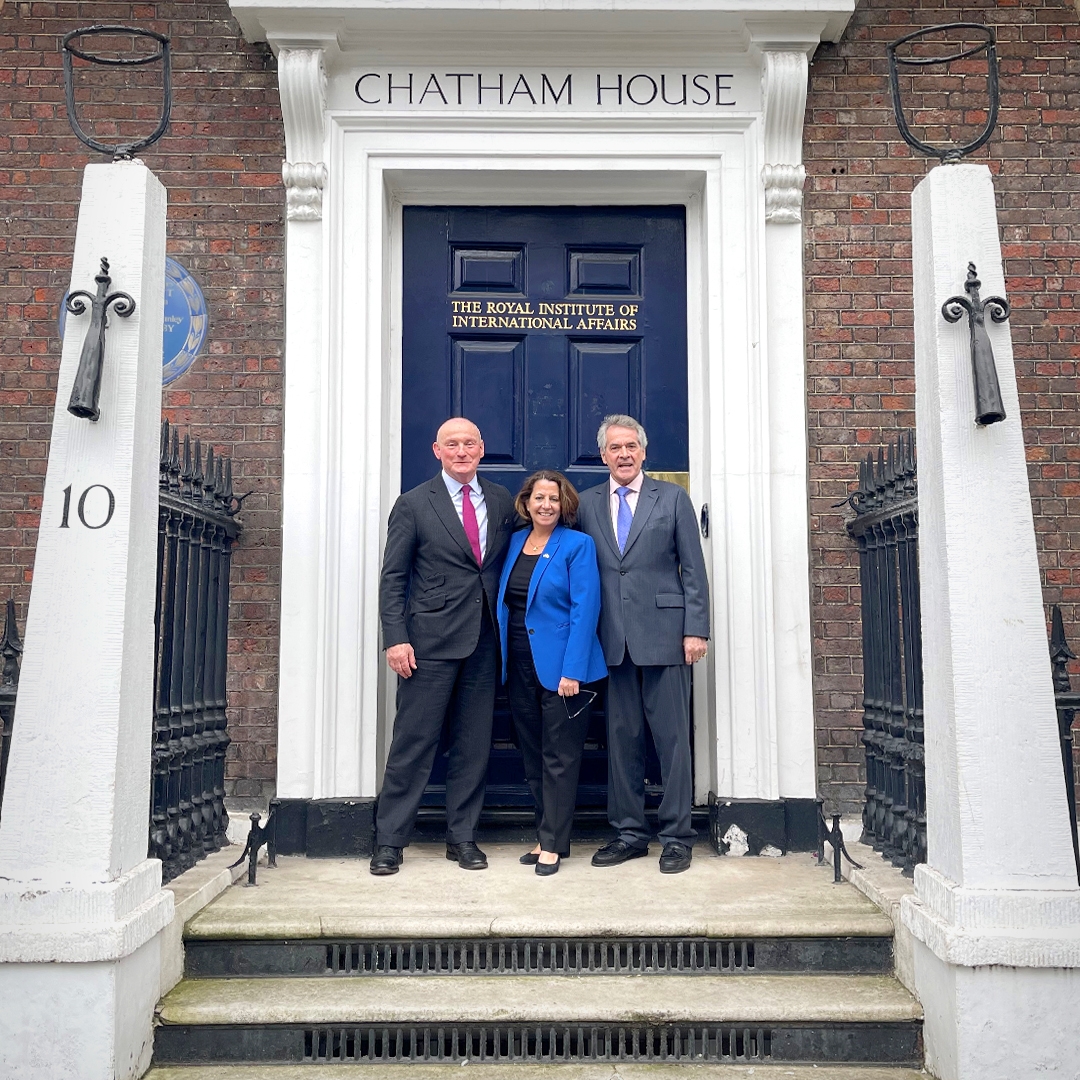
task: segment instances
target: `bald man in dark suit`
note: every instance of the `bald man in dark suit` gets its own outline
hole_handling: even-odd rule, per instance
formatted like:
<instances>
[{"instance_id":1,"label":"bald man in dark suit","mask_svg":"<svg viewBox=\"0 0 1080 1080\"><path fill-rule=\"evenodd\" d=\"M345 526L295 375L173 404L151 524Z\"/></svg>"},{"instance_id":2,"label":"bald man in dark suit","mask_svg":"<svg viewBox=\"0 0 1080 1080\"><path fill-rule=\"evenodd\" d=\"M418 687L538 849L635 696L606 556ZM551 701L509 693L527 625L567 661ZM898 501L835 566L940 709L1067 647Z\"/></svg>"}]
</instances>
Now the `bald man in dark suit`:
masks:
<instances>
[{"instance_id":1,"label":"bald man in dark suit","mask_svg":"<svg viewBox=\"0 0 1080 1080\"><path fill-rule=\"evenodd\" d=\"M475 841L483 801L499 662L498 630L495 618L500 574L509 537L517 518L508 489L476 476L485 447L475 423L456 417L440 427L432 450L442 466L440 474L399 497L390 515L380 586L380 617L388 664L398 677L397 705L393 735L377 809L376 848L369 867L375 876L398 872L435 759L444 725L449 720L451 743L446 781L447 857L466 869L485 869L487 860Z\"/></svg>"}]
</instances>

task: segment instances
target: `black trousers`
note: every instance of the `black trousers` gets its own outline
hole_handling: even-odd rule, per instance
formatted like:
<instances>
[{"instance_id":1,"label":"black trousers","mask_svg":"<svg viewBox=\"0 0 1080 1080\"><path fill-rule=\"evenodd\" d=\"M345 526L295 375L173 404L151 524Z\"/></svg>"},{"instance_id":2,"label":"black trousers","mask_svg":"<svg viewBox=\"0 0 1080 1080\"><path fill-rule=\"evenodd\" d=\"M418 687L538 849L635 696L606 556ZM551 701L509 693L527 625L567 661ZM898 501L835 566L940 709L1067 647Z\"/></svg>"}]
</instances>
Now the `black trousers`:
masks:
<instances>
[{"instance_id":1,"label":"black trousers","mask_svg":"<svg viewBox=\"0 0 1080 1080\"><path fill-rule=\"evenodd\" d=\"M417 657L417 668L408 680L399 677L394 731L378 805L376 829L376 844L403 847L408 845L421 799L430 776L445 722L449 724L450 746L446 783L447 843L474 841L483 804L491 741L492 721L499 662L498 643L486 603L480 637L474 653L461 660L427 660Z\"/></svg>"},{"instance_id":2,"label":"black trousers","mask_svg":"<svg viewBox=\"0 0 1080 1080\"><path fill-rule=\"evenodd\" d=\"M576 803L578 781L590 710L581 696L564 698L544 687L537 677L525 629L511 626L509 634L508 693L518 744L522 752L526 776L537 810L537 833L542 850L569 856L570 835Z\"/></svg>"},{"instance_id":3,"label":"black trousers","mask_svg":"<svg viewBox=\"0 0 1080 1080\"><path fill-rule=\"evenodd\" d=\"M637 667L627 653L622 664L609 670L607 702L608 758L608 814L610 823L626 843L636 847L647 847L651 833L646 823L644 799L645 734L644 723L648 723L659 758L664 792L659 811L659 841L665 845L674 841L692 845L696 836L691 823L693 784L690 739L690 713L691 665Z\"/></svg>"}]
</instances>

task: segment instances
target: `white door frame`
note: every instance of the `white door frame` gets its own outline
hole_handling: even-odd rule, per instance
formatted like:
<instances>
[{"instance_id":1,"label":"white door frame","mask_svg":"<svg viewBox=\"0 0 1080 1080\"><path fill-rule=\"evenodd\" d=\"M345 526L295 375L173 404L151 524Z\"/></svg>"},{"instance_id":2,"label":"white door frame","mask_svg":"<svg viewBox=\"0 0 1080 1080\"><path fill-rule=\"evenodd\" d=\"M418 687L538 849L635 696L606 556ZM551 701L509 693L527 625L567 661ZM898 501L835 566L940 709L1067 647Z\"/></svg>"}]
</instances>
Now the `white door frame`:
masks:
<instances>
[{"instance_id":1,"label":"white door frame","mask_svg":"<svg viewBox=\"0 0 1080 1080\"><path fill-rule=\"evenodd\" d=\"M695 505L709 504L713 531L704 543L711 581L714 632L710 660L695 671L696 799L710 792L753 799L813 795L813 731L808 662L799 671L777 664L776 587L809 596L806 564L779 582L772 552L776 528L794 530L805 552L805 430L776 429L768 360L765 190L760 183L764 139L762 114L751 112L706 118L512 116L330 113L326 151L329 180L321 219L290 221L289 312L300 306L300 335L290 321L287 344L285 524L278 795L293 798L372 797L378 789L393 698L378 642L377 585L386 518L400 485L401 207L407 204L541 205L682 203L687 209L687 300L691 486ZM802 504L775 518L772 461L777 452L802 464ZM778 715L778 701L793 683L803 706L798 717ZM798 633L809 658L809 600L802 625L783 630ZM783 759L795 762L795 783L782 783ZM799 300L802 281L787 270ZM299 243L316 230L319 242Z\"/></svg>"}]
</instances>

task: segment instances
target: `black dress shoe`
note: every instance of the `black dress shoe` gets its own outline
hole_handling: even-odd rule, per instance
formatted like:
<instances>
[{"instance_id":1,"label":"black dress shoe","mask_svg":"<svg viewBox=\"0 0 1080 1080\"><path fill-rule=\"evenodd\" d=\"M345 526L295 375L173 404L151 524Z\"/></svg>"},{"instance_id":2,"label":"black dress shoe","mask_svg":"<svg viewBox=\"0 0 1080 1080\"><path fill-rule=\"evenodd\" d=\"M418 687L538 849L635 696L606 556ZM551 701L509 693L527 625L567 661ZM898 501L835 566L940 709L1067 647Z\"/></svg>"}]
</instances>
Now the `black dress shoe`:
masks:
<instances>
[{"instance_id":1,"label":"black dress shoe","mask_svg":"<svg viewBox=\"0 0 1080 1080\"><path fill-rule=\"evenodd\" d=\"M378 845L370 861L369 868L372 875L383 876L396 874L403 860L402 848L385 845Z\"/></svg>"},{"instance_id":2,"label":"black dress shoe","mask_svg":"<svg viewBox=\"0 0 1080 1080\"><path fill-rule=\"evenodd\" d=\"M534 870L538 876L550 876L556 874L559 869L561 861L561 857L557 856L555 863L545 863L538 861L535 863Z\"/></svg>"},{"instance_id":3,"label":"black dress shoe","mask_svg":"<svg viewBox=\"0 0 1080 1080\"><path fill-rule=\"evenodd\" d=\"M692 855L692 847L679 842L671 842L665 846L659 861L660 872L670 874L679 873L688 869L691 863Z\"/></svg>"},{"instance_id":4,"label":"black dress shoe","mask_svg":"<svg viewBox=\"0 0 1080 1080\"><path fill-rule=\"evenodd\" d=\"M648 854L648 846L642 847L631 846L621 839L615 839L593 854L591 862L593 866L602 867L618 865L632 859L643 857Z\"/></svg>"},{"instance_id":5,"label":"black dress shoe","mask_svg":"<svg viewBox=\"0 0 1080 1080\"><path fill-rule=\"evenodd\" d=\"M486 856L477 846L474 842L464 842L457 844L448 843L446 847L446 859L456 861L461 868L472 870L486 869L488 865Z\"/></svg>"},{"instance_id":6,"label":"black dress shoe","mask_svg":"<svg viewBox=\"0 0 1080 1080\"><path fill-rule=\"evenodd\" d=\"M524 854L519 857L519 863L523 865L534 865L538 864L539 854L531 851Z\"/></svg>"}]
</instances>

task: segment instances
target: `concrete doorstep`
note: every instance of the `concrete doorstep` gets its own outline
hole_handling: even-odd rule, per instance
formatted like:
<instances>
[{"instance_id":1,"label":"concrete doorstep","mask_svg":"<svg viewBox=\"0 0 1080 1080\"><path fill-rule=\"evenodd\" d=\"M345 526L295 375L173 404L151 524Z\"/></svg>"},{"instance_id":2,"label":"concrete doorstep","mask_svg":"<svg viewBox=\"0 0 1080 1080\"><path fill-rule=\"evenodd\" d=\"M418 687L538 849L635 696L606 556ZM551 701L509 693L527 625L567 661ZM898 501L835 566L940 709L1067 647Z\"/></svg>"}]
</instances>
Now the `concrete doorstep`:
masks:
<instances>
[{"instance_id":1,"label":"concrete doorstep","mask_svg":"<svg viewBox=\"0 0 1080 1080\"><path fill-rule=\"evenodd\" d=\"M680 875L661 875L658 869L659 848L654 844L649 856L612 868L591 867L592 846L577 846L554 877L541 878L517 860L528 845L484 844L489 861L488 870L467 872L446 860L442 844L408 847L400 873L379 879L369 874L365 860L278 858L278 868L260 868L257 888L233 887L187 923L188 939L374 938L391 939L490 936L608 937L645 935L750 938L763 937L890 936L893 922L877 906L848 884L833 885L831 867L817 867L811 854L794 854L782 858L718 857L705 844L697 845L691 869Z\"/></svg>"}]
</instances>

